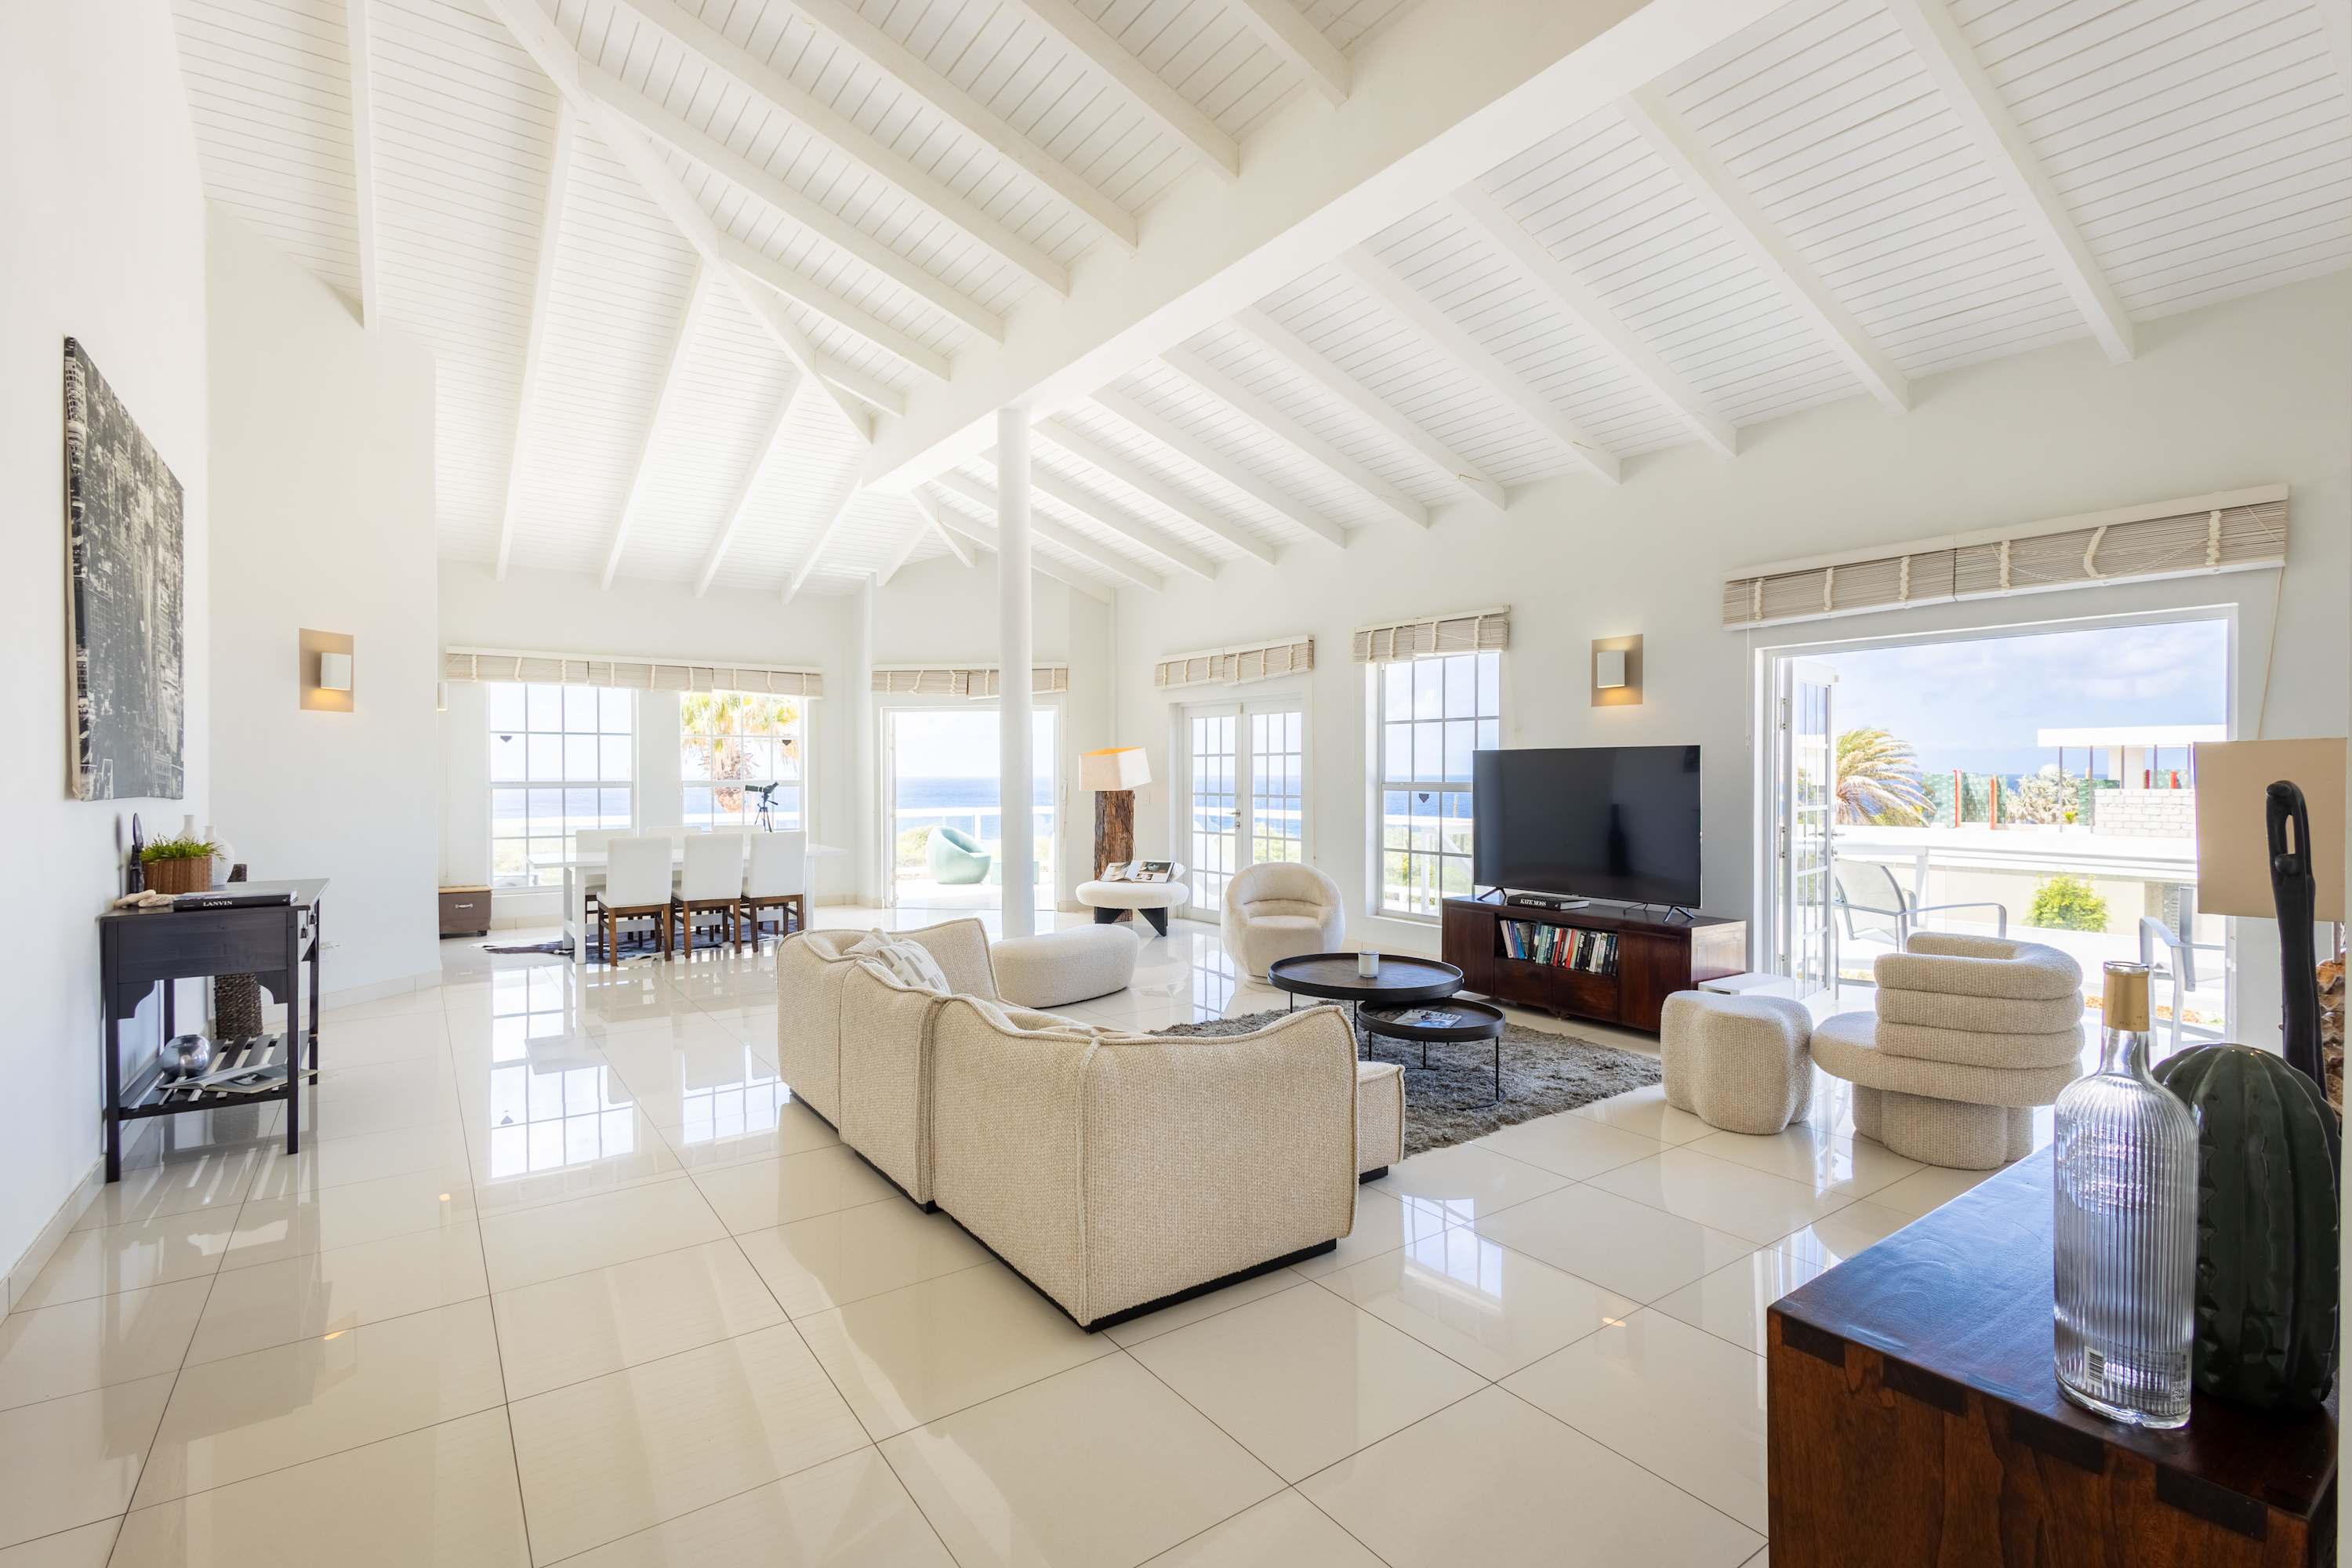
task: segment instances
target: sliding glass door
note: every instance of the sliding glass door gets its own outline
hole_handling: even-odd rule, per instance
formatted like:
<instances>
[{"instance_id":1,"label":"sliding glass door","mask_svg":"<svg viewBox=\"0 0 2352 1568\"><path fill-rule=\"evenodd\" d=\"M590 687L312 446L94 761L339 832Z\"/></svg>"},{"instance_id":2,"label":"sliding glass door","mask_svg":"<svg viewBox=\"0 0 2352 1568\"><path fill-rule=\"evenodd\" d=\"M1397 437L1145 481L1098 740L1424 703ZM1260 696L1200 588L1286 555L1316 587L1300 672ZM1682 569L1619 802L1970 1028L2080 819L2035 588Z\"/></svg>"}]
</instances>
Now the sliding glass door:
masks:
<instances>
[{"instance_id":1,"label":"sliding glass door","mask_svg":"<svg viewBox=\"0 0 2352 1568\"><path fill-rule=\"evenodd\" d=\"M1226 704L1199 705L1183 710L1180 726L1187 811L1178 857L1186 863L1192 900L1182 912L1193 919L1220 920L1225 886L1234 873L1253 862L1305 859L1304 771L1305 744L1303 699L1284 697Z\"/></svg>"},{"instance_id":2,"label":"sliding glass door","mask_svg":"<svg viewBox=\"0 0 2352 1568\"><path fill-rule=\"evenodd\" d=\"M999 907L1002 889L999 715L993 704L961 703L938 706L892 706L882 709L891 872L885 894L892 906L974 910ZM1044 704L1034 709L1032 812L1036 900L1043 910L1054 906L1058 708Z\"/></svg>"}]
</instances>

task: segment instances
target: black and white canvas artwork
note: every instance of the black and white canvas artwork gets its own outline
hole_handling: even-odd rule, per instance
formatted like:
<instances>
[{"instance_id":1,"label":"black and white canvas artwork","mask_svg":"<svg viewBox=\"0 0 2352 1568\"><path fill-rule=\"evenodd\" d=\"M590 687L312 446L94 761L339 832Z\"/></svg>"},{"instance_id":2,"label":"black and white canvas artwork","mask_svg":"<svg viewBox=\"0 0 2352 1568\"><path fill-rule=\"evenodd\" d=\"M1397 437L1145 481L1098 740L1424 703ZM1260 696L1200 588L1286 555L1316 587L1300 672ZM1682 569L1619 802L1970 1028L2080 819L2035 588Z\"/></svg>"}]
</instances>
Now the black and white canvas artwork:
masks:
<instances>
[{"instance_id":1,"label":"black and white canvas artwork","mask_svg":"<svg viewBox=\"0 0 2352 1568\"><path fill-rule=\"evenodd\" d=\"M178 798L184 795L183 488L75 340L64 343L67 503L70 575L68 616L73 686L71 788L79 799Z\"/></svg>"}]
</instances>

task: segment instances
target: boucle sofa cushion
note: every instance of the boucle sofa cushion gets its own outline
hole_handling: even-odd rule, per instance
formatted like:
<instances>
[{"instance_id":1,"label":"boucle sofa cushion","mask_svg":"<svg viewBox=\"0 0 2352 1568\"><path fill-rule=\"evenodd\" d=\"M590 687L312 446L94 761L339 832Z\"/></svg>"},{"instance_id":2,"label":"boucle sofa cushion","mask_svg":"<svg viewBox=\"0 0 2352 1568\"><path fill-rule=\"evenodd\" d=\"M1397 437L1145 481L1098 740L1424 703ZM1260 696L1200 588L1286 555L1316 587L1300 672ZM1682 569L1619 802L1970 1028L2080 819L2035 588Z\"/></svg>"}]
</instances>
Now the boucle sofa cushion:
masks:
<instances>
[{"instance_id":1,"label":"boucle sofa cushion","mask_svg":"<svg viewBox=\"0 0 2352 1568\"><path fill-rule=\"evenodd\" d=\"M1880 955L1874 963L1874 980L1880 988L1941 993L1958 996L2025 1000L2055 1000L2081 994L2082 971L2074 959L2054 947L2007 939L1921 931L1911 936L1905 952Z\"/></svg>"},{"instance_id":2,"label":"boucle sofa cushion","mask_svg":"<svg viewBox=\"0 0 2352 1568\"><path fill-rule=\"evenodd\" d=\"M1008 1000L1026 1006L1045 1008L1070 1004L1123 990L1131 983L1141 944L1131 927L1096 923L999 941L992 945L992 956L1001 994Z\"/></svg>"},{"instance_id":3,"label":"boucle sofa cushion","mask_svg":"<svg viewBox=\"0 0 2352 1568\"><path fill-rule=\"evenodd\" d=\"M1881 1051L1895 1056L1995 1068L2057 1068L2078 1062L2085 1042L2078 1026L2046 1034L1991 1033L1895 1023L1880 1016L1874 1041Z\"/></svg>"},{"instance_id":4,"label":"boucle sofa cushion","mask_svg":"<svg viewBox=\"0 0 2352 1568\"><path fill-rule=\"evenodd\" d=\"M2018 999L1909 990L1881 984L1875 997L1877 1016L1894 1024L1988 1034L2021 1035L2050 1035L2077 1027L2085 1007L2079 991L2062 997L2044 999Z\"/></svg>"},{"instance_id":5,"label":"boucle sofa cushion","mask_svg":"<svg viewBox=\"0 0 2352 1568\"><path fill-rule=\"evenodd\" d=\"M1853 1012L1835 1016L1813 1027L1810 1047L1813 1063L1832 1075L1863 1086L1907 1094L1986 1105L2020 1107L2048 1105L2081 1074L2074 1064L2053 1068L2005 1068L1896 1056L1880 1050L1874 1039L1880 1019L1867 1012Z\"/></svg>"}]
</instances>

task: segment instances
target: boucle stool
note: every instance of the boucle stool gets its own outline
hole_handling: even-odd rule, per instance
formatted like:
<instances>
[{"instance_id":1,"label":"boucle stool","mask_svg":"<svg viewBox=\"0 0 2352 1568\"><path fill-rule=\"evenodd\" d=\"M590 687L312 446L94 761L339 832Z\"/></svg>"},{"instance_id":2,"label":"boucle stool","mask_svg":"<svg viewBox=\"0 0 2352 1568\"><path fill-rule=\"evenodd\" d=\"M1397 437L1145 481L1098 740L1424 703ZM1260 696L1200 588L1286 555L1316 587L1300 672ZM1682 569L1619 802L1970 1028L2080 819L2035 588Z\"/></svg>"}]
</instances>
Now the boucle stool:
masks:
<instances>
[{"instance_id":1,"label":"boucle stool","mask_svg":"<svg viewBox=\"0 0 2352 1568\"><path fill-rule=\"evenodd\" d=\"M1823 1071L1853 1082L1856 1131L1906 1157L1943 1167L1990 1170L2031 1153L2032 1108L2050 1104L2080 1073L2076 1064L2030 1068L2004 1068L1895 1055L1881 1047L1876 1037L1879 1021L1874 1014L1856 1012L1835 1016L1814 1028L1811 1043L1812 1057Z\"/></svg>"},{"instance_id":2,"label":"boucle stool","mask_svg":"<svg viewBox=\"0 0 2352 1568\"><path fill-rule=\"evenodd\" d=\"M1113 924L1068 928L994 942L990 948L999 994L1004 1000L1033 1009L1051 1008L1124 990L1132 981L1141 943L1133 930Z\"/></svg>"},{"instance_id":3,"label":"boucle stool","mask_svg":"<svg viewBox=\"0 0 2352 1568\"><path fill-rule=\"evenodd\" d=\"M1809 1010L1794 999L1689 991L1670 994L1664 1004L1661 1030L1664 1095L1669 1104L1725 1131L1759 1135L1775 1134L1807 1115L1813 1084Z\"/></svg>"}]
</instances>

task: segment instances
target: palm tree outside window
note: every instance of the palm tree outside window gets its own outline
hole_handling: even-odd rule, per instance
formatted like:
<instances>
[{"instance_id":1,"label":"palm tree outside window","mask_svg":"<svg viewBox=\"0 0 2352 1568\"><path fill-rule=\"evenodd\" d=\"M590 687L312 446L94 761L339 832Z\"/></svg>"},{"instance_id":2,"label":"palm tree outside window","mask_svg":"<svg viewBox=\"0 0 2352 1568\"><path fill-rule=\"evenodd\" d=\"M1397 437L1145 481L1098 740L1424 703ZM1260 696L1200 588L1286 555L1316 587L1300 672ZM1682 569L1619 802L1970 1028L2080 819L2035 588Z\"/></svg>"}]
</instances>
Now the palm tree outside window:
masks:
<instances>
[{"instance_id":1,"label":"palm tree outside window","mask_svg":"<svg viewBox=\"0 0 2352 1568\"><path fill-rule=\"evenodd\" d=\"M779 832L804 828L803 705L801 699L731 690L686 692L680 699L680 772L684 785L684 822L690 829L754 825L765 795L771 806L771 826Z\"/></svg>"}]
</instances>

